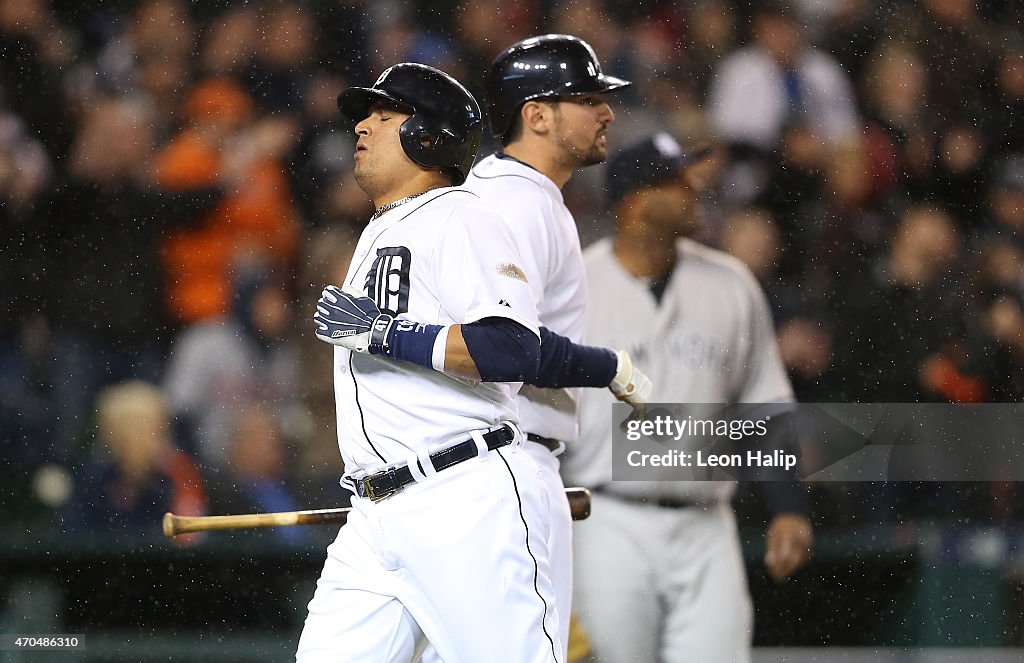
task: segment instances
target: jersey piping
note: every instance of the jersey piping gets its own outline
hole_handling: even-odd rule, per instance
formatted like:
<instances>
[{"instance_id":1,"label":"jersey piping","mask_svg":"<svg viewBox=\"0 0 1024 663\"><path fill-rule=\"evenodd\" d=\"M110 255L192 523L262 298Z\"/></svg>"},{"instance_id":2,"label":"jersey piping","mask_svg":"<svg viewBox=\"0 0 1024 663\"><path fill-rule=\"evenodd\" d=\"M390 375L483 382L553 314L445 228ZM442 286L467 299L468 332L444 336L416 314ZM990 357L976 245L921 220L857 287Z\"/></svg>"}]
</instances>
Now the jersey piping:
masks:
<instances>
[{"instance_id":1,"label":"jersey piping","mask_svg":"<svg viewBox=\"0 0 1024 663\"><path fill-rule=\"evenodd\" d=\"M358 382L356 378L352 358L352 354L348 356L349 370L353 384L355 395L355 401L360 419L360 426L367 441L371 448L382 462L387 463L384 457L373 443L368 434L365 424L365 419L359 397L359 389Z\"/></svg>"},{"instance_id":2,"label":"jersey piping","mask_svg":"<svg viewBox=\"0 0 1024 663\"><path fill-rule=\"evenodd\" d=\"M538 585L539 581L539 564L529 544L529 527L523 511L522 501L514 473L508 463L500 449L494 450L501 458L509 473L516 496L520 519L523 524L526 535L525 539L527 551L534 565L534 589L543 606L542 620L541 624L543 632L551 646L553 660L558 663L558 659L553 639L546 627L546 622L548 611L548 606L547 602L540 593Z\"/></svg>"},{"instance_id":3,"label":"jersey piping","mask_svg":"<svg viewBox=\"0 0 1024 663\"><path fill-rule=\"evenodd\" d=\"M373 238L373 242L384 232L395 225L403 221L412 214L428 204L442 197L451 193L462 192L469 194L479 199L479 196L474 192L464 189L449 189L429 199L424 201L417 206L409 210L405 215L391 223L382 226ZM358 266L360 270L370 257L370 255L363 257ZM377 218L382 218L386 215Z\"/></svg>"},{"instance_id":4,"label":"jersey piping","mask_svg":"<svg viewBox=\"0 0 1024 663\"><path fill-rule=\"evenodd\" d=\"M539 186L533 179L520 175L512 173L501 173L503 174L485 176L473 172L472 176L477 178L486 180L497 179L505 177L509 177L522 179Z\"/></svg>"}]
</instances>

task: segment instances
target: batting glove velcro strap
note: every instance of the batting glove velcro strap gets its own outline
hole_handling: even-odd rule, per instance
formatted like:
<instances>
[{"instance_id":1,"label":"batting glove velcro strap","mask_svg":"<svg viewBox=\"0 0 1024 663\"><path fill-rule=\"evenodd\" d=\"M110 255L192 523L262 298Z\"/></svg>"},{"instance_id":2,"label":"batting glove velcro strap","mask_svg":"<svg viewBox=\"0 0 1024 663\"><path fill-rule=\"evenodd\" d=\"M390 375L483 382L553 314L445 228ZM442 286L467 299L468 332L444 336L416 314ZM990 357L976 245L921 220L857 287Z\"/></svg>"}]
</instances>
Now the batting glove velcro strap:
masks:
<instances>
[{"instance_id":1,"label":"batting glove velcro strap","mask_svg":"<svg viewBox=\"0 0 1024 663\"><path fill-rule=\"evenodd\" d=\"M395 328L395 318L389 314L381 313L374 320L372 324L368 352L375 355L390 355Z\"/></svg>"},{"instance_id":2,"label":"batting glove velcro strap","mask_svg":"<svg viewBox=\"0 0 1024 663\"><path fill-rule=\"evenodd\" d=\"M617 372L608 387L618 400L635 405L641 405L648 402L652 392L653 386L649 378L637 368L633 364L628 354L621 350L616 353L618 364Z\"/></svg>"},{"instance_id":3,"label":"batting glove velcro strap","mask_svg":"<svg viewBox=\"0 0 1024 663\"><path fill-rule=\"evenodd\" d=\"M358 352L385 353L388 345L388 335L393 325L393 317L388 314L383 314L370 298L354 293L344 291L334 286L326 286L318 302L314 320L317 325L316 334L320 340Z\"/></svg>"}]
</instances>

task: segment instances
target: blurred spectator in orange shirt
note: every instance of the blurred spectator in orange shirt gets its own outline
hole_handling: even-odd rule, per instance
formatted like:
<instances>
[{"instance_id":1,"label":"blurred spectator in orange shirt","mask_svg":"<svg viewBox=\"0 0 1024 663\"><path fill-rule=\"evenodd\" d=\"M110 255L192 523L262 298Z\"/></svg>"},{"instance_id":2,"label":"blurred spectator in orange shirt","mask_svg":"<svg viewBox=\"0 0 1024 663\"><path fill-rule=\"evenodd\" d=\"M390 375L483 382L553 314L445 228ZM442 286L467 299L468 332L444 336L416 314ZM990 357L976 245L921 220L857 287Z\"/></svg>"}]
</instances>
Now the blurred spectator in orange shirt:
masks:
<instances>
[{"instance_id":1,"label":"blurred spectator in orange shirt","mask_svg":"<svg viewBox=\"0 0 1024 663\"><path fill-rule=\"evenodd\" d=\"M267 118L253 118L253 101L237 83L224 77L204 80L195 86L184 107L186 126L157 157L157 180L170 190L220 182L229 189L221 203L205 214L195 228L170 234L164 245L164 262L168 277L170 313L180 322L195 322L228 312L230 292L229 274L234 263L259 258L287 270L292 267L298 246L300 230L292 204L289 183L279 160L295 140L290 122Z\"/></svg>"}]
</instances>

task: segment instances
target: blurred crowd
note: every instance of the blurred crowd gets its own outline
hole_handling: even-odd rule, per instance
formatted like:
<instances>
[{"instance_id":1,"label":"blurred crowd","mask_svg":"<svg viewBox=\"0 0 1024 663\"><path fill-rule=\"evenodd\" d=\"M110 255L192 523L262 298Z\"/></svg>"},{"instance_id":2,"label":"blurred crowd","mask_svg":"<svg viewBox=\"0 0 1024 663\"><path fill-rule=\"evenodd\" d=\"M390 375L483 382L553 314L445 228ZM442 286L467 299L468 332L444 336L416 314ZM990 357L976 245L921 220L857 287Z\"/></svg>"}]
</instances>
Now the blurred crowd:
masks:
<instances>
[{"instance_id":1,"label":"blurred crowd","mask_svg":"<svg viewBox=\"0 0 1024 663\"><path fill-rule=\"evenodd\" d=\"M565 31L591 42L609 73L635 81L615 102L609 150L657 129L671 132L685 144L713 146L699 238L747 262L770 296L784 360L802 402L1015 402L1024 397L1024 37L1017 0L689 0L525 0L496 7L489 0L121 1L3 0L0 8L0 445L5 520L56 515L61 527L155 527L159 514L270 510L334 505L341 501L330 349L312 339L311 307L324 283L341 281L354 240L373 208L350 176L354 137L335 107L336 94L348 84L370 84L388 64L412 60L437 66L464 81L481 98L486 65L508 44L534 34ZM1024 501L1013 484L923 492L913 513L950 513L974 520L1019 519ZM564 193L586 243L610 230L598 166L573 179ZM881 490L867 502L852 487L818 517L836 523L903 517L904 491Z\"/></svg>"}]
</instances>

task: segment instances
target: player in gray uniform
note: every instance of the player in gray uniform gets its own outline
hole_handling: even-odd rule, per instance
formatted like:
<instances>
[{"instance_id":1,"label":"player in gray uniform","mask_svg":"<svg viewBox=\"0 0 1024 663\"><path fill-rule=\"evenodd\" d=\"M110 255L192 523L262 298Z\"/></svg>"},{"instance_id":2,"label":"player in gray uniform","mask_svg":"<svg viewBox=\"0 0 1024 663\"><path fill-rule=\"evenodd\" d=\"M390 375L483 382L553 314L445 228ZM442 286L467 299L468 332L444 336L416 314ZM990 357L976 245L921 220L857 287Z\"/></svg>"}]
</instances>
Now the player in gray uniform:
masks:
<instances>
[{"instance_id":1,"label":"player in gray uniform","mask_svg":"<svg viewBox=\"0 0 1024 663\"><path fill-rule=\"evenodd\" d=\"M783 411L794 398L781 362L765 297L752 275L738 260L686 238L696 224L695 195L686 170L699 155L687 155L668 134L656 134L624 149L608 166L607 192L615 223L615 234L583 252L589 288L602 294L589 303L586 331L589 342L627 348L654 385L652 403L777 403ZM599 391L585 390L581 405L581 442L573 448L562 465L567 481L590 487L594 493L592 517L575 529L575 612L583 624L599 661L718 663L750 661L752 612L734 516L729 501L735 490L734 482L664 481L612 481L610 399ZM769 505L775 514L769 526L765 561L773 578L783 580L808 559L812 531L804 510L804 494L796 483L770 483Z\"/></svg>"},{"instance_id":2,"label":"player in gray uniform","mask_svg":"<svg viewBox=\"0 0 1024 663\"><path fill-rule=\"evenodd\" d=\"M584 318L588 297L578 232L574 219L564 203L561 190L577 169L603 162L607 157L606 132L614 117L606 96L631 84L627 81L604 74L594 50L584 41L571 35L551 34L525 39L505 49L492 63L487 82L487 106L492 134L503 143L500 151L481 160L471 172L464 186L480 195L501 216L516 239L526 273L536 298L540 323L545 328L578 343L583 341ZM590 382L578 382L558 390L525 385L516 398L522 426L527 435L526 451L539 463L551 494L563 492L557 456L578 438L578 400L582 386L607 386ZM568 608L572 594L572 523L566 501L556 501L547 533L563 642L568 644Z\"/></svg>"}]
</instances>

